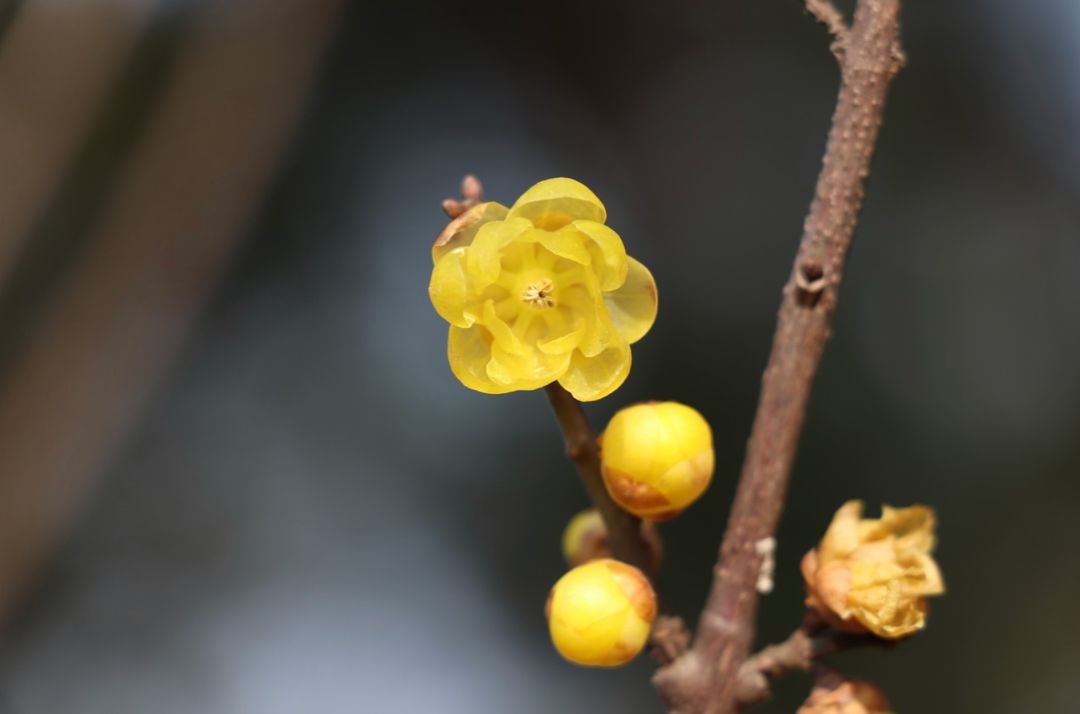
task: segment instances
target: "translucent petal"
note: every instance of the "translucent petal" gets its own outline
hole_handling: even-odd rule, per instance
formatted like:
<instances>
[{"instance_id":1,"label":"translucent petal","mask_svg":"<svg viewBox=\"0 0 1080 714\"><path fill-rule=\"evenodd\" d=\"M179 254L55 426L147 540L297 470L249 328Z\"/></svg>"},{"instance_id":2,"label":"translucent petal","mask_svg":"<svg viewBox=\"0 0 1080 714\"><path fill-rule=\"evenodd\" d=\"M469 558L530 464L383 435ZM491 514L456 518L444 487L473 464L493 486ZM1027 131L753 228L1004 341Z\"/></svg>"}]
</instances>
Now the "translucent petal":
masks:
<instances>
[{"instance_id":1,"label":"translucent petal","mask_svg":"<svg viewBox=\"0 0 1080 714\"><path fill-rule=\"evenodd\" d=\"M594 257L593 265L603 291L611 291L621 286L626 279L628 267L628 259L623 242L618 234L611 228L596 221L576 220L568 228L578 231L587 238L587 246Z\"/></svg>"},{"instance_id":2,"label":"translucent petal","mask_svg":"<svg viewBox=\"0 0 1080 714\"><path fill-rule=\"evenodd\" d=\"M525 192L510 209L509 216L526 218L542 229L554 231L579 218L603 223L606 219L606 211L603 205L593 192L579 182L568 178L554 178L539 182Z\"/></svg>"},{"instance_id":3,"label":"translucent petal","mask_svg":"<svg viewBox=\"0 0 1080 714\"><path fill-rule=\"evenodd\" d=\"M487 364L487 374L493 381L510 386L515 390L532 390L546 385L554 381L565 371L571 360L571 354L553 355L545 355L535 350L526 355L513 355L502 349L500 345L492 344L492 360Z\"/></svg>"},{"instance_id":4,"label":"translucent petal","mask_svg":"<svg viewBox=\"0 0 1080 714\"><path fill-rule=\"evenodd\" d=\"M591 256L586 247L584 237L579 231L564 229L556 231L536 230L532 231L524 238L535 241L555 255L572 261L582 265L588 266L591 262Z\"/></svg>"},{"instance_id":5,"label":"translucent petal","mask_svg":"<svg viewBox=\"0 0 1080 714\"><path fill-rule=\"evenodd\" d=\"M466 253L466 270L477 288L482 288L493 283L498 279L501 269L501 250L518 238L526 231L532 229L532 225L524 219L510 219L503 221L494 221L481 226Z\"/></svg>"},{"instance_id":6,"label":"translucent petal","mask_svg":"<svg viewBox=\"0 0 1080 714\"><path fill-rule=\"evenodd\" d=\"M515 387L494 382L487 374L487 366L491 359L491 343L490 334L481 326L475 325L471 328L450 327L448 343L448 357L451 369L462 384L470 389L489 394L501 394L514 391Z\"/></svg>"},{"instance_id":7,"label":"translucent petal","mask_svg":"<svg viewBox=\"0 0 1080 714\"><path fill-rule=\"evenodd\" d=\"M438 314L453 325L464 328L472 326L475 316L466 312L466 306L469 301L468 290L468 281L465 271L464 262L465 248L458 248L445 254L435 264L429 285L429 297Z\"/></svg>"},{"instance_id":8,"label":"translucent petal","mask_svg":"<svg viewBox=\"0 0 1080 714\"><path fill-rule=\"evenodd\" d=\"M508 353L516 355L527 355L531 349L523 343L510 326L497 316L493 300L487 300L483 305L482 323L491 333L496 344Z\"/></svg>"},{"instance_id":9,"label":"translucent petal","mask_svg":"<svg viewBox=\"0 0 1080 714\"><path fill-rule=\"evenodd\" d=\"M486 202L474 206L457 218L451 221L437 238L432 249L433 262L437 262L444 254L456 248L470 245L479 229L488 222L505 219L509 209L501 204L494 202Z\"/></svg>"},{"instance_id":10,"label":"translucent petal","mask_svg":"<svg viewBox=\"0 0 1080 714\"><path fill-rule=\"evenodd\" d=\"M618 339L594 357L586 357L579 351L574 352L568 370L559 380L560 384L569 391L578 401L592 401L600 399L613 392L625 381L631 367L631 352L629 346L625 341Z\"/></svg>"},{"instance_id":11,"label":"translucent petal","mask_svg":"<svg viewBox=\"0 0 1080 714\"><path fill-rule=\"evenodd\" d=\"M617 290L602 294L609 319L614 327L625 340L632 344L641 339L651 328L657 316L658 296L656 284L649 270L643 264L630 257L626 257L628 268L625 280Z\"/></svg>"},{"instance_id":12,"label":"translucent petal","mask_svg":"<svg viewBox=\"0 0 1080 714\"><path fill-rule=\"evenodd\" d=\"M560 336L536 344L540 351L546 354L553 355L568 353L575 349L580 345L585 333L585 324L583 320L579 320L574 329Z\"/></svg>"},{"instance_id":13,"label":"translucent petal","mask_svg":"<svg viewBox=\"0 0 1080 714\"><path fill-rule=\"evenodd\" d=\"M568 287L559 293L559 307L572 311L578 319L585 322L585 333L581 339L581 344L578 348L588 359L605 350L613 336L622 341L611 324L604 301L604 297L596 283L596 278L585 274L585 281Z\"/></svg>"}]
</instances>

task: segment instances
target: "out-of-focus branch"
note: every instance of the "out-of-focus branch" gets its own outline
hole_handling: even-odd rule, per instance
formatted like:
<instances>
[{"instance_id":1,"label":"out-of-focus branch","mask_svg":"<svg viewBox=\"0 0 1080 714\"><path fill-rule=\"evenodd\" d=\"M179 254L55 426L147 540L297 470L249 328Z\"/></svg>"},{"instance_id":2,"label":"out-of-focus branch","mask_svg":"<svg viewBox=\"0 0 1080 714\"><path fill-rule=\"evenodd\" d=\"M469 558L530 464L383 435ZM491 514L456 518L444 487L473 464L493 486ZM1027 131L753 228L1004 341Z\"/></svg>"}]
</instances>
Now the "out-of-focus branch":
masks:
<instances>
[{"instance_id":1,"label":"out-of-focus branch","mask_svg":"<svg viewBox=\"0 0 1080 714\"><path fill-rule=\"evenodd\" d=\"M824 1L812 1L808 7L843 37L842 51L837 53L841 69L841 85L822 167L791 276L784 289L775 335L740 479L715 571L712 587L691 650L657 673L654 680L672 711L682 714L732 714L738 707L739 675L753 642L759 598L757 586L765 554L761 544L772 542L778 525L813 382L831 329L846 254L853 236L890 83L902 64L899 36L899 0L858 0L851 27L840 27Z\"/></svg>"},{"instance_id":2,"label":"out-of-focus branch","mask_svg":"<svg viewBox=\"0 0 1080 714\"><path fill-rule=\"evenodd\" d=\"M0 388L0 621L10 616L17 597L25 593L33 575L63 535L71 518L136 418L149 393L171 361L248 228L278 166L342 4L340 0L239 0L229 3L203 2L195 5L198 15L178 58L171 81L80 260L51 299L24 352L18 355Z\"/></svg>"},{"instance_id":3,"label":"out-of-focus branch","mask_svg":"<svg viewBox=\"0 0 1080 714\"><path fill-rule=\"evenodd\" d=\"M0 186L0 272L0 286L6 279L19 252L88 132L98 119L110 91L160 0L118 3L113 0L88 0L76 3L47 0L28 0L19 4L0 44Z\"/></svg>"}]
</instances>

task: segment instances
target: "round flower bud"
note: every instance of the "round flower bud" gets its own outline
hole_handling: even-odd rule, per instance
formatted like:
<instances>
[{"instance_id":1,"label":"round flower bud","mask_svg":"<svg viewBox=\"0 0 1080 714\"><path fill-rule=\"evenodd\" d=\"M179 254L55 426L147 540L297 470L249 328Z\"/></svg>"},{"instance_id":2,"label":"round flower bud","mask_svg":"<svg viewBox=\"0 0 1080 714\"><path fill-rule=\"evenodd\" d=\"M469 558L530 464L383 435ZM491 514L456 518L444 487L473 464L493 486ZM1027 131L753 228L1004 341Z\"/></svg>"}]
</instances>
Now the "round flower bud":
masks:
<instances>
[{"instance_id":1,"label":"round flower bud","mask_svg":"<svg viewBox=\"0 0 1080 714\"><path fill-rule=\"evenodd\" d=\"M642 572L633 566L611 559L599 559L574 568L563 576L550 591L546 608L551 639L558 652L569 661L585 666L614 667L627 663L639 654L646 644L657 609L656 596L648 580Z\"/></svg>"},{"instance_id":2,"label":"round flower bud","mask_svg":"<svg viewBox=\"0 0 1080 714\"><path fill-rule=\"evenodd\" d=\"M580 512L571 519L564 530L562 538L562 550L564 558L569 566L574 567L596 559L614 557L608 541L606 528L601 515L596 509L590 508ZM649 559L648 565L651 572L658 571L662 561L663 553L662 543L655 525L644 520L641 524L641 536L648 549Z\"/></svg>"},{"instance_id":3,"label":"round flower bud","mask_svg":"<svg viewBox=\"0 0 1080 714\"><path fill-rule=\"evenodd\" d=\"M611 496L622 508L644 519L659 521L671 519L700 497L710 482L715 464L711 429L701 414L694 409L678 402L646 402L622 409L612 418L602 436L601 445L602 473L606 487Z\"/></svg>"}]
</instances>

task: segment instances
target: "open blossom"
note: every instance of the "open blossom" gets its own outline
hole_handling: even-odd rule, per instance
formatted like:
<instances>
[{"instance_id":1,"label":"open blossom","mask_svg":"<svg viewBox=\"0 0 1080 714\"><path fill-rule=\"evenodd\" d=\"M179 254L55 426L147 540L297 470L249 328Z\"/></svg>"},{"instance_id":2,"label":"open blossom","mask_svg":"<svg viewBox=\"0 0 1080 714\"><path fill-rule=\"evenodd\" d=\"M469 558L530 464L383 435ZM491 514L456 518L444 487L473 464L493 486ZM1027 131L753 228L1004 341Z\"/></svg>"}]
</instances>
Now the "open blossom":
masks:
<instances>
[{"instance_id":1,"label":"open blossom","mask_svg":"<svg viewBox=\"0 0 1080 714\"><path fill-rule=\"evenodd\" d=\"M509 208L493 202L476 205L449 225L433 247L434 267L428 292L436 311L450 323L448 353L451 370L465 386L489 394L535 389L557 381L581 401L598 400L618 388L628 375L631 362L630 345L645 336L657 316L656 284L646 267L627 255L619 234L605 225L606 211L599 199L583 184L564 177L538 182Z\"/></svg>"},{"instance_id":2,"label":"open blossom","mask_svg":"<svg viewBox=\"0 0 1080 714\"><path fill-rule=\"evenodd\" d=\"M815 610L834 628L855 632L870 632L882 638L893 639L904 637L924 627L927 611L926 597L944 593L944 585L940 570L931 555L935 542L935 517L932 509L921 506L896 509L884 505L880 519L862 519L863 502L855 500L846 503L838 510L819 546L805 555L801 566L807 588L807 605Z\"/></svg>"},{"instance_id":3,"label":"open blossom","mask_svg":"<svg viewBox=\"0 0 1080 714\"><path fill-rule=\"evenodd\" d=\"M809 697L795 714L888 714L891 709L884 694L877 686L865 681L849 680L836 676L816 684Z\"/></svg>"}]
</instances>

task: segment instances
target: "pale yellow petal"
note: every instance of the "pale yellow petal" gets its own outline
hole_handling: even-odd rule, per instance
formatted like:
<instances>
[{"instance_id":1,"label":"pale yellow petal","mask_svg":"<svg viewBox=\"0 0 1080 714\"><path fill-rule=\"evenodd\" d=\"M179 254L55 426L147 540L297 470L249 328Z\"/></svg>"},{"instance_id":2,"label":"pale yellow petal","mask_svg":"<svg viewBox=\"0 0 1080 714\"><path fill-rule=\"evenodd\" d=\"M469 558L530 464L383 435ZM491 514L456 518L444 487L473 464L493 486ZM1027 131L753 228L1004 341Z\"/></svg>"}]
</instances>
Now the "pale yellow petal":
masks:
<instances>
[{"instance_id":1,"label":"pale yellow petal","mask_svg":"<svg viewBox=\"0 0 1080 714\"><path fill-rule=\"evenodd\" d=\"M533 390L549 384L565 371L571 360L571 354L546 355L534 350L524 355L510 354L497 343L492 345L492 357L486 368L488 376L495 382L511 387L515 390Z\"/></svg>"},{"instance_id":2,"label":"pale yellow petal","mask_svg":"<svg viewBox=\"0 0 1080 714\"><path fill-rule=\"evenodd\" d=\"M608 315L607 310L602 294L596 284L595 277L587 274L584 282L573 285L560 292L560 305L574 314L579 319L584 321L585 331L578 349L586 357L594 357L608 347L609 343L613 341L621 342L625 341L615 329Z\"/></svg>"},{"instance_id":3,"label":"pale yellow petal","mask_svg":"<svg viewBox=\"0 0 1080 714\"><path fill-rule=\"evenodd\" d=\"M493 300L488 300L483 304L482 323L490 332L496 344L508 353L516 355L525 355L530 352L530 348L522 342L508 324L498 317L495 310Z\"/></svg>"},{"instance_id":4,"label":"pale yellow petal","mask_svg":"<svg viewBox=\"0 0 1080 714\"><path fill-rule=\"evenodd\" d=\"M512 206L509 213L509 217L522 217L528 219L538 228L554 231L575 220L582 219L603 223L606 219L606 211L603 205L593 192L579 182L568 178L554 178L539 182L525 192Z\"/></svg>"},{"instance_id":5,"label":"pale yellow petal","mask_svg":"<svg viewBox=\"0 0 1080 714\"><path fill-rule=\"evenodd\" d=\"M501 250L533 227L528 221L520 219L508 219L504 221L494 221L484 224L478 231L466 251L466 260L465 267L474 284L478 289L494 283L498 279L501 269Z\"/></svg>"},{"instance_id":6,"label":"pale yellow petal","mask_svg":"<svg viewBox=\"0 0 1080 714\"><path fill-rule=\"evenodd\" d=\"M494 382L487 374L487 366L491 359L491 335L481 326L475 325L470 328L450 327L448 343L448 357L451 368L454 374L464 386L483 393L492 394L502 394L515 390L511 387Z\"/></svg>"},{"instance_id":7,"label":"pale yellow petal","mask_svg":"<svg viewBox=\"0 0 1080 714\"><path fill-rule=\"evenodd\" d=\"M453 325L464 328L470 327L474 321L474 316L465 308L469 302L468 281L464 265L465 248L457 248L444 254L435 264L429 285L429 297L438 314Z\"/></svg>"},{"instance_id":8,"label":"pale yellow petal","mask_svg":"<svg viewBox=\"0 0 1080 714\"><path fill-rule=\"evenodd\" d=\"M628 272L622 285L616 290L603 293L603 300L610 320L613 326L628 343L633 344L642 338L651 328L657 316L658 302L656 284L649 270L642 264L631 257L627 257Z\"/></svg>"},{"instance_id":9,"label":"pale yellow petal","mask_svg":"<svg viewBox=\"0 0 1080 714\"><path fill-rule=\"evenodd\" d=\"M555 255L572 261L585 266L591 265L591 256L585 245L585 238L580 232L565 228L557 231L534 230L525 235L525 239L535 241Z\"/></svg>"},{"instance_id":10,"label":"pale yellow petal","mask_svg":"<svg viewBox=\"0 0 1080 714\"><path fill-rule=\"evenodd\" d=\"M603 398L617 389L625 380L629 373L631 365L631 352L628 344L623 339L616 339L612 344L595 356L587 357L579 350L575 351L566 372L559 380L560 384L570 392L578 401L593 401Z\"/></svg>"},{"instance_id":11,"label":"pale yellow petal","mask_svg":"<svg viewBox=\"0 0 1080 714\"><path fill-rule=\"evenodd\" d=\"M579 321L574 329L559 336L543 342L538 343L537 347L546 354L553 355L568 353L575 349L580 345L585 333L585 328L584 321Z\"/></svg>"},{"instance_id":12,"label":"pale yellow petal","mask_svg":"<svg viewBox=\"0 0 1080 714\"><path fill-rule=\"evenodd\" d=\"M586 245L594 257L592 262L600 283L601 290L611 291L620 287L627 278L628 264L628 257L621 238L613 229L599 222L584 220L576 220L566 228L578 231L586 237L587 241Z\"/></svg>"}]
</instances>

